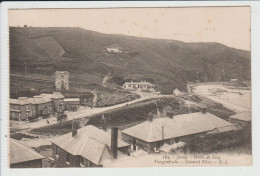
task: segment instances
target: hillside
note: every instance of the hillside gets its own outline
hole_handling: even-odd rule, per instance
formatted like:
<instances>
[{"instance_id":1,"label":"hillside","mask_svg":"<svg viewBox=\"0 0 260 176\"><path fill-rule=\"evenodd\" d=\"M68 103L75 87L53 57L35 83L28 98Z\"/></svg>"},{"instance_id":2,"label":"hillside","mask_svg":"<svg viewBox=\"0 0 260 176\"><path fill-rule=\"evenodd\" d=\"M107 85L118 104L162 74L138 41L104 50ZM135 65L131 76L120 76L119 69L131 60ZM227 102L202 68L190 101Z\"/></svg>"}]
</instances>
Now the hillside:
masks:
<instances>
[{"instance_id":1,"label":"hillside","mask_svg":"<svg viewBox=\"0 0 260 176\"><path fill-rule=\"evenodd\" d=\"M79 28L58 28L10 27L10 69L11 73L24 73L24 63L26 60L26 72L32 74L38 74L51 75L58 70L66 70L70 72L74 82L93 84L98 86L102 86L102 78L109 74L109 80L106 82L112 86L121 86L125 81L134 80L147 80L157 85L156 89L165 93L170 93L175 87L186 91L186 85L187 81L195 82L197 79L201 82L208 81L224 81L233 78L238 78L242 80L250 80L250 52L236 49L217 43L188 43L172 40L165 40L144 38L116 35L103 34ZM108 47L116 47L122 52L108 52Z\"/></svg>"}]
</instances>

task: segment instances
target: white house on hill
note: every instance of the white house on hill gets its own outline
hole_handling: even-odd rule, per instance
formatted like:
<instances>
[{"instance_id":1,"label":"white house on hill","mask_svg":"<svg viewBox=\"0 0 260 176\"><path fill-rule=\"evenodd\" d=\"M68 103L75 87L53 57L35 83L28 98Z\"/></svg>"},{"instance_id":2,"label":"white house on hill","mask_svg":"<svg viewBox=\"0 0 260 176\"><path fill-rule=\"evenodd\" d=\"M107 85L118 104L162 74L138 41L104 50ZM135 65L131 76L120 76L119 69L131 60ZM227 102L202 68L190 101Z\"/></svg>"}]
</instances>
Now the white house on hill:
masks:
<instances>
[{"instance_id":1,"label":"white house on hill","mask_svg":"<svg viewBox=\"0 0 260 176\"><path fill-rule=\"evenodd\" d=\"M176 88L173 92L173 95L176 96L180 96L181 94L180 90Z\"/></svg>"}]
</instances>

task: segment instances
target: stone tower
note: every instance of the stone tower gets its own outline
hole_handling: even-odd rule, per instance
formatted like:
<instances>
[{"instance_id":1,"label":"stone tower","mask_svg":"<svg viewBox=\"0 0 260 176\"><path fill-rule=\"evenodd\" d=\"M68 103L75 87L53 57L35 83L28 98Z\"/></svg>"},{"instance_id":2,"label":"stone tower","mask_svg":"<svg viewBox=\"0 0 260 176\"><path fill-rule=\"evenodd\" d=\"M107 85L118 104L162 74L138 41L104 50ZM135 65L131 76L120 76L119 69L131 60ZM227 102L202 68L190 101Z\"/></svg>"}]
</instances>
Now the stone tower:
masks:
<instances>
[{"instance_id":1,"label":"stone tower","mask_svg":"<svg viewBox=\"0 0 260 176\"><path fill-rule=\"evenodd\" d=\"M56 91L62 91L60 92L68 91L69 89L69 79L70 73L67 71L56 71L55 74L55 83Z\"/></svg>"}]
</instances>

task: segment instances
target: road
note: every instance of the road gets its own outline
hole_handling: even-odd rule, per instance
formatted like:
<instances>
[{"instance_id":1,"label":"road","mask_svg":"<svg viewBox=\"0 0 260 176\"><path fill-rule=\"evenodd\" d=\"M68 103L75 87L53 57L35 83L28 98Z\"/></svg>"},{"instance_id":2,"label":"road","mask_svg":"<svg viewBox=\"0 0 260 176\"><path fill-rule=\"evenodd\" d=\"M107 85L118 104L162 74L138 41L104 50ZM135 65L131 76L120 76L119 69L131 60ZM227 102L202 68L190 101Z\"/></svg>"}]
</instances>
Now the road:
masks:
<instances>
[{"instance_id":1,"label":"road","mask_svg":"<svg viewBox=\"0 0 260 176\"><path fill-rule=\"evenodd\" d=\"M86 108L82 106L78 111L74 112L66 112L68 119L69 120L81 118L94 115L100 113L110 110L118 108L135 103L148 99L155 98L170 96L173 96L171 95L161 95L149 93L135 92L136 93L140 95L140 98L127 102L111 106L105 107L95 107L91 109L90 107L86 107ZM50 125L57 124L57 118L55 117L50 117L49 119L48 117L49 124L47 124L47 119L41 119L36 122L18 121L11 121L11 128L14 128L20 130L24 130L28 131L28 130L37 128Z\"/></svg>"}]
</instances>

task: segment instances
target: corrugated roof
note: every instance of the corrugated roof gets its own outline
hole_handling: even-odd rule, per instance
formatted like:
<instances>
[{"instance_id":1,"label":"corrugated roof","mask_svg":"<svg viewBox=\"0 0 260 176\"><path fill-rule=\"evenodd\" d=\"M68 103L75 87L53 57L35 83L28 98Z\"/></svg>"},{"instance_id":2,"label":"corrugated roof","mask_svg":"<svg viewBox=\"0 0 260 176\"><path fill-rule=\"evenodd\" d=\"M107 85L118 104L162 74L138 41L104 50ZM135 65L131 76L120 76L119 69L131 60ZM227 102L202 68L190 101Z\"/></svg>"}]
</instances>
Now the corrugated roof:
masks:
<instances>
[{"instance_id":1,"label":"corrugated roof","mask_svg":"<svg viewBox=\"0 0 260 176\"><path fill-rule=\"evenodd\" d=\"M33 160L43 159L44 157L35 151L31 148L22 144L16 140L12 139L10 139L10 164L20 163L21 162L25 162Z\"/></svg>"},{"instance_id":2,"label":"corrugated roof","mask_svg":"<svg viewBox=\"0 0 260 176\"><path fill-rule=\"evenodd\" d=\"M127 134L134 137L142 140L148 142L153 142L162 140L162 125L163 127L163 139L167 139L184 136L198 133L210 131L217 128L227 126L232 126L232 124L209 113L204 114L200 112L196 112L198 113L185 114L174 116L173 120L167 117L163 118L152 119L154 121L147 121L127 129L122 131L122 133Z\"/></svg>"},{"instance_id":3,"label":"corrugated roof","mask_svg":"<svg viewBox=\"0 0 260 176\"><path fill-rule=\"evenodd\" d=\"M244 121L251 121L251 112L243 112L230 116L230 118L239 120Z\"/></svg>"},{"instance_id":4,"label":"corrugated roof","mask_svg":"<svg viewBox=\"0 0 260 176\"><path fill-rule=\"evenodd\" d=\"M72 137L71 133L66 134L52 141L55 144L70 153L74 155L80 155L84 157L97 165L97 161L101 159L102 158L104 153L107 152L105 146L111 147L111 135L110 135L104 131L97 128L91 125L89 125L78 130L78 132L76 136ZM128 146L130 145L126 143L119 139L118 140L118 148Z\"/></svg>"}]
</instances>

